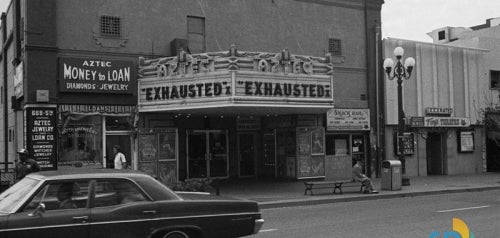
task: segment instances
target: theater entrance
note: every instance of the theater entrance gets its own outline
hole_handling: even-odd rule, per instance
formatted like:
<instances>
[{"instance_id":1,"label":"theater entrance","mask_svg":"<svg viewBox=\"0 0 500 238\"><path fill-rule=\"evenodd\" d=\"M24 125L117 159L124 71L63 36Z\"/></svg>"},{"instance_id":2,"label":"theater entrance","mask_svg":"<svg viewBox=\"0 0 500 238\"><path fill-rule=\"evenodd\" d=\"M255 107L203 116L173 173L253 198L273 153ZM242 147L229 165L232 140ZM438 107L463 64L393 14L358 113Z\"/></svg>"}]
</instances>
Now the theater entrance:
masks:
<instances>
[{"instance_id":1,"label":"theater entrance","mask_svg":"<svg viewBox=\"0 0 500 238\"><path fill-rule=\"evenodd\" d=\"M224 130L191 130L187 132L187 142L188 174L188 178L228 178L228 132Z\"/></svg>"}]
</instances>

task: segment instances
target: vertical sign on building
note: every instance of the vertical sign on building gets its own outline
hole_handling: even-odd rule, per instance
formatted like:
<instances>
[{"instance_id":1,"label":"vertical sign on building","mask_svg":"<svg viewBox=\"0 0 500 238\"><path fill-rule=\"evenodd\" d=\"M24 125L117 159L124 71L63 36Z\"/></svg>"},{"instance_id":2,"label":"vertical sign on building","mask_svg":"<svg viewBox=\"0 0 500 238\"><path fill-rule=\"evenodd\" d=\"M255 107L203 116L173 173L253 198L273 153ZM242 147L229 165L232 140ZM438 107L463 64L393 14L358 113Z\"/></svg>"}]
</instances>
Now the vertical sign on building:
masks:
<instances>
[{"instance_id":1,"label":"vertical sign on building","mask_svg":"<svg viewBox=\"0 0 500 238\"><path fill-rule=\"evenodd\" d=\"M57 136L56 123L57 116L55 107L30 107L26 109L26 137L27 148L29 151L31 158L37 161L42 170L57 170L57 152L56 143Z\"/></svg>"}]
</instances>

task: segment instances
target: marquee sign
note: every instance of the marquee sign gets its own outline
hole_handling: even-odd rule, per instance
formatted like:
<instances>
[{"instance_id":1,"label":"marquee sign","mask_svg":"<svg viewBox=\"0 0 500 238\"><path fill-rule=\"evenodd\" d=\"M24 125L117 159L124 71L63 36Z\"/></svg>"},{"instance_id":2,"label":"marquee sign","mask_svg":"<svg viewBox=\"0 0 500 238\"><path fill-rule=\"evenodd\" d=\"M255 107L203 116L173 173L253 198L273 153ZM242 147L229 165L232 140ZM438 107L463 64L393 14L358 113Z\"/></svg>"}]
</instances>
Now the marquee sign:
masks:
<instances>
[{"instance_id":1,"label":"marquee sign","mask_svg":"<svg viewBox=\"0 0 500 238\"><path fill-rule=\"evenodd\" d=\"M107 60L91 58L79 58L61 57L59 60L59 87L61 92L75 92L96 93L119 94L133 94L136 88L135 84L136 78L133 68L133 62L120 60Z\"/></svg>"},{"instance_id":2,"label":"marquee sign","mask_svg":"<svg viewBox=\"0 0 500 238\"><path fill-rule=\"evenodd\" d=\"M331 81L330 78L317 79L313 81L309 79L297 78L292 80L288 79L284 80L275 78L258 78L251 74L239 74L237 79L233 81L230 74L224 75L219 74L217 77L200 77L196 79L190 79L152 80L141 82L139 86L139 104L144 106L151 104L157 105L161 104L166 105L189 105L189 103L201 103L213 101L227 100L230 98L236 98L249 101L267 98L272 101L285 101L289 100L309 102L312 99L323 99L333 101Z\"/></svg>"},{"instance_id":3,"label":"marquee sign","mask_svg":"<svg viewBox=\"0 0 500 238\"><path fill-rule=\"evenodd\" d=\"M256 105L296 107L310 107L327 109L333 107L333 66L330 58L325 58L290 54L286 49L279 53L253 52L238 51L233 45L228 52L214 52L190 55L185 52L181 52L176 56L154 59L139 58L139 107L141 111L154 110L173 110L197 107L212 107L232 105L244 106L249 105Z\"/></svg>"},{"instance_id":4,"label":"marquee sign","mask_svg":"<svg viewBox=\"0 0 500 238\"><path fill-rule=\"evenodd\" d=\"M469 127L470 125L470 120L469 118L457 117L412 117L410 121L410 126L415 127Z\"/></svg>"}]
</instances>

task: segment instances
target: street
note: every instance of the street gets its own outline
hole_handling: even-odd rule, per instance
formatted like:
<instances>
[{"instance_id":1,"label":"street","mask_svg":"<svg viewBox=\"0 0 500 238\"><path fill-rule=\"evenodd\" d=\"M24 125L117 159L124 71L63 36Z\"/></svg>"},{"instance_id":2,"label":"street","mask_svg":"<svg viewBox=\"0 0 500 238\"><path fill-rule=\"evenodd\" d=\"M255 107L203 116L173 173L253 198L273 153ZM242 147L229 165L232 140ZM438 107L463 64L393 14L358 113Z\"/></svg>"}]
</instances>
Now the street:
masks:
<instances>
[{"instance_id":1,"label":"street","mask_svg":"<svg viewBox=\"0 0 500 238\"><path fill-rule=\"evenodd\" d=\"M269 237L319 237L329 238L338 237L346 238L376 237L384 238L395 237L428 237L433 230L440 233L439 237L443 237L443 233L452 231L452 218L459 218L465 222L475 237L500 237L500 229L498 222L500 215L500 191L487 191L485 192L471 192L418 197L403 198L327 204L319 205L270 209L263 209L262 212L265 223L261 231L255 236L260 238Z\"/></svg>"}]
</instances>

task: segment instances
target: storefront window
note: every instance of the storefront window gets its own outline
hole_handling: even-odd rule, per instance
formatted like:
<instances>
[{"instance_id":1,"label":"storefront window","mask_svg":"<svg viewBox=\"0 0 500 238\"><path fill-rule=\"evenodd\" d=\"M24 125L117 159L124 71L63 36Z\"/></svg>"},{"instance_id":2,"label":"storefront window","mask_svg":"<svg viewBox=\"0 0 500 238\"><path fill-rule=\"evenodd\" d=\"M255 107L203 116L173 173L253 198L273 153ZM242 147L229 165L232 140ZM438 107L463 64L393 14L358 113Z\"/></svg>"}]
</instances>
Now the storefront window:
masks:
<instances>
[{"instance_id":1,"label":"storefront window","mask_svg":"<svg viewBox=\"0 0 500 238\"><path fill-rule=\"evenodd\" d=\"M349 135L348 135L327 134L326 137L326 154L329 155L341 156L348 155L350 150L349 149Z\"/></svg>"},{"instance_id":2,"label":"storefront window","mask_svg":"<svg viewBox=\"0 0 500 238\"><path fill-rule=\"evenodd\" d=\"M76 167L92 167L101 168L102 166L102 117L101 116L71 115L66 119L67 123L61 128L61 132L59 142L59 157L58 166L59 168Z\"/></svg>"},{"instance_id":3,"label":"storefront window","mask_svg":"<svg viewBox=\"0 0 500 238\"><path fill-rule=\"evenodd\" d=\"M119 116L106 116L106 130L109 131L126 131L131 130L131 127L129 121L129 117Z\"/></svg>"}]
</instances>

